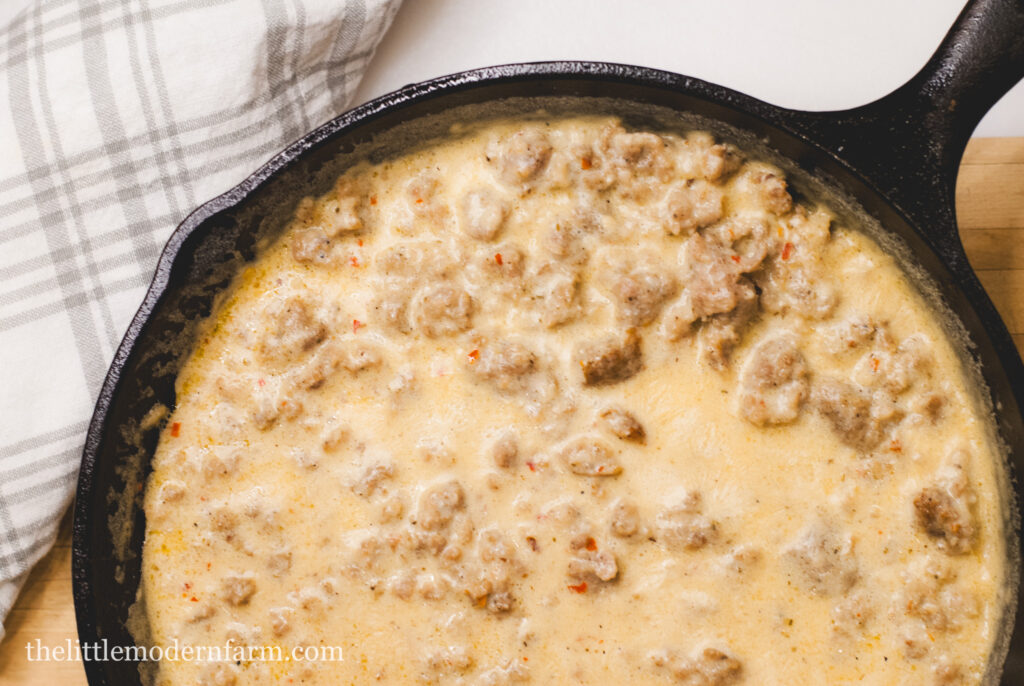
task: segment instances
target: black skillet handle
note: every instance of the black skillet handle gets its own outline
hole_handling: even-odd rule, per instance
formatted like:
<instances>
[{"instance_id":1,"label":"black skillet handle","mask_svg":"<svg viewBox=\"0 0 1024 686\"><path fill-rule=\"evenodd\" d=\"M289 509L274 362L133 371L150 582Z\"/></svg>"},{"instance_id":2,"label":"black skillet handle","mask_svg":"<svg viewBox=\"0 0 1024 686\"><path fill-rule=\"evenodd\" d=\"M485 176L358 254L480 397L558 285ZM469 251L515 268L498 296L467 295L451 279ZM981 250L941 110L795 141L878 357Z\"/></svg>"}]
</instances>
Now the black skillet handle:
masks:
<instances>
[{"instance_id":1,"label":"black skillet handle","mask_svg":"<svg viewBox=\"0 0 1024 686\"><path fill-rule=\"evenodd\" d=\"M957 172L968 138L987 111L1024 76L1024 0L971 0L963 10L938 49L918 74L898 90L868 105L841 112L816 113L796 122L797 128L867 178L933 240L934 247L948 259L958 263L963 256L956 230L954 199Z\"/></svg>"}]
</instances>

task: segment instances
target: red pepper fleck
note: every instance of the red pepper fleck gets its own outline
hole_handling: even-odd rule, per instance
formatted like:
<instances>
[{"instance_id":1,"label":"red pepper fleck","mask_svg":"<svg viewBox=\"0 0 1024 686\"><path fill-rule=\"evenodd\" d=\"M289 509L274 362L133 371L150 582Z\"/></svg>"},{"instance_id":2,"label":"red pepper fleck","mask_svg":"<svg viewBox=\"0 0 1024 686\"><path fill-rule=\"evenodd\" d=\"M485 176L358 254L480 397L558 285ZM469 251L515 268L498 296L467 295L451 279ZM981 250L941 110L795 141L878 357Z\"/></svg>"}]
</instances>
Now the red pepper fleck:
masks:
<instances>
[{"instance_id":1,"label":"red pepper fleck","mask_svg":"<svg viewBox=\"0 0 1024 686\"><path fill-rule=\"evenodd\" d=\"M179 422L174 422L171 426L170 432L172 437L177 437L180 435L181 423Z\"/></svg>"},{"instance_id":2,"label":"red pepper fleck","mask_svg":"<svg viewBox=\"0 0 1024 686\"><path fill-rule=\"evenodd\" d=\"M357 333L360 328L366 326L364 323L357 319L353 319L353 333Z\"/></svg>"},{"instance_id":3,"label":"red pepper fleck","mask_svg":"<svg viewBox=\"0 0 1024 686\"><path fill-rule=\"evenodd\" d=\"M596 540L592 537L588 537L585 546L587 551L597 551L597 545Z\"/></svg>"},{"instance_id":4,"label":"red pepper fleck","mask_svg":"<svg viewBox=\"0 0 1024 686\"><path fill-rule=\"evenodd\" d=\"M478 349L474 349L467 354L471 359L470 365L471 364L479 359L480 354Z\"/></svg>"},{"instance_id":5,"label":"red pepper fleck","mask_svg":"<svg viewBox=\"0 0 1024 686\"><path fill-rule=\"evenodd\" d=\"M191 589L192 585L190 582L185 582L184 585L185 589L187 590Z\"/></svg>"},{"instance_id":6,"label":"red pepper fleck","mask_svg":"<svg viewBox=\"0 0 1024 686\"><path fill-rule=\"evenodd\" d=\"M358 267L360 266L359 262L358 257L353 255L349 258L350 264L354 267Z\"/></svg>"},{"instance_id":7,"label":"red pepper fleck","mask_svg":"<svg viewBox=\"0 0 1024 686\"><path fill-rule=\"evenodd\" d=\"M871 364L873 372L877 372L879 368L880 362L880 360L876 357L872 356L871 360Z\"/></svg>"},{"instance_id":8,"label":"red pepper fleck","mask_svg":"<svg viewBox=\"0 0 1024 686\"><path fill-rule=\"evenodd\" d=\"M500 266L503 264L503 259L501 254L497 253L494 258L496 263Z\"/></svg>"},{"instance_id":9,"label":"red pepper fleck","mask_svg":"<svg viewBox=\"0 0 1024 686\"><path fill-rule=\"evenodd\" d=\"M788 242L783 246L781 254L781 259L785 261L790 258L794 247L792 243Z\"/></svg>"},{"instance_id":10,"label":"red pepper fleck","mask_svg":"<svg viewBox=\"0 0 1024 686\"><path fill-rule=\"evenodd\" d=\"M415 202L418 204L420 204L424 202L423 198L416 198Z\"/></svg>"},{"instance_id":11,"label":"red pepper fleck","mask_svg":"<svg viewBox=\"0 0 1024 686\"><path fill-rule=\"evenodd\" d=\"M581 169L586 170L591 168L592 164L590 157L581 157L580 163Z\"/></svg>"},{"instance_id":12,"label":"red pepper fleck","mask_svg":"<svg viewBox=\"0 0 1024 686\"><path fill-rule=\"evenodd\" d=\"M376 205L377 203L377 196L373 194L370 198L370 204L372 205Z\"/></svg>"},{"instance_id":13,"label":"red pepper fleck","mask_svg":"<svg viewBox=\"0 0 1024 686\"><path fill-rule=\"evenodd\" d=\"M358 239L357 241L357 245L362 248L364 244L363 239Z\"/></svg>"},{"instance_id":14,"label":"red pepper fleck","mask_svg":"<svg viewBox=\"0 0 1024 686\"><path fill-rule=\"evenodd\" d=\"M263 380L262 378L258 380L258 386L260 387L264 387L266 383L264 379Z\"/></svg>"},{"instance_id":15,"label":"red pepper fleck","mask_svg":"<svg viewBox=\"0 0 1024 686\"><path fill-rule=\"evenodd\" d=\"M198 598L194 596L193 595L190 599L191 602L198 602Z\"/></svg>"},{"instance_id":16,"label":"red pepper fleck","mask_svg":"<svg viewBox=\"0 0 1024 686\"><path fill-rule=\"evenodd\" d=\"M535 472L536 471L536 467L535 463L529 461L526 463L531 472Z\"/></svg>"},{"instance_id":17,"label":"red pepper fleck","mask_svg":"<svg viewBox=\"0 0 1024 686\"><path fill-rule=\"evenodd\" d=\"M893 439L889 445L889 450L893 452L902 452L902 446L901 442L897 439Z\"/></svg>"},{"instance_id":18,"label":"red pepper fleck","mask_svg":"<svg viewBox=\"0 0 1024 686\"><path fill-rule=\"evenodd\" d=\"M581 594L586 592L588 587L586 582L583 582L577 585L568 585L568 589Z\"/></svg>"},{"instance_id":19,"label":"red pepper fleck","mask_svg":"<svg viewBox=\"0 0 1024 686\"><path fill-rule=\"evenodd\" d=\"M731 258L733 262L739 264L741 260L741 258L737 255L732 255Z\"/></svg>"}]
</instances>

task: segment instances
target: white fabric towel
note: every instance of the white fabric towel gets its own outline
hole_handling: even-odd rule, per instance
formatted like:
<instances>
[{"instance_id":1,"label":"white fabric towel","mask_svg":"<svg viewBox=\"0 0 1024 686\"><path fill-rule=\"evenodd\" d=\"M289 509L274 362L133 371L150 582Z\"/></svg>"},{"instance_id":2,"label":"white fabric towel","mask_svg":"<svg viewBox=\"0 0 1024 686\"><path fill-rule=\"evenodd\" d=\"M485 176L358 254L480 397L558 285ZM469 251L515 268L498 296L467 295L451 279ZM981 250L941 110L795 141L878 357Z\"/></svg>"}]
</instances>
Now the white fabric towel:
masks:
<instances>
[{"instance_id":1,"label":"white fabric towel","mask_svg":"<svg viewBox=\"0 0 1024 686\"><path fill-rule=\"evenodd\" d=\"M149 283L162 245L178 223L195 207L235 185L285 145L344 110L401 0L38 0L0 30L0 627L30 569L51 547L60 520L72 497L87 423L108 364Z\"/></svg>"}]
</instances>

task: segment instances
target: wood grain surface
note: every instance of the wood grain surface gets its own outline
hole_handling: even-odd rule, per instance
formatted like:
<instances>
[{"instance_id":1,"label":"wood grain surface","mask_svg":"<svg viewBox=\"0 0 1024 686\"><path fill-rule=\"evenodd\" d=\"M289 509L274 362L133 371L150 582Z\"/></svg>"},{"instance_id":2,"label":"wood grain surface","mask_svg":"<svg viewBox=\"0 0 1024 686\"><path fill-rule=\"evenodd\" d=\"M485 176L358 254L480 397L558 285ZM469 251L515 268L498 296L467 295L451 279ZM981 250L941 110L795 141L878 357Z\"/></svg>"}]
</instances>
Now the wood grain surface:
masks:
<instances>
[{"instance_id":1,"label":"wood grain surface","mask_svg":"<svg viewBox=\"0 0 1024 686\"><path fill-rule=\"evenodd\" d=\"M958 214L962 239L974 268L1007 323L1019 350L1024 351L1024 138L989 138L972 140L964 157L957 189ZM39 640L45 646L59 646L77 638L70 580L70 516L64 519L55 547L33 571L6 624L7 635L0 645L0 686L40 685L85 686L82 664L74 662L29 662L25 644Z\"/></svg>"}]
</instances>

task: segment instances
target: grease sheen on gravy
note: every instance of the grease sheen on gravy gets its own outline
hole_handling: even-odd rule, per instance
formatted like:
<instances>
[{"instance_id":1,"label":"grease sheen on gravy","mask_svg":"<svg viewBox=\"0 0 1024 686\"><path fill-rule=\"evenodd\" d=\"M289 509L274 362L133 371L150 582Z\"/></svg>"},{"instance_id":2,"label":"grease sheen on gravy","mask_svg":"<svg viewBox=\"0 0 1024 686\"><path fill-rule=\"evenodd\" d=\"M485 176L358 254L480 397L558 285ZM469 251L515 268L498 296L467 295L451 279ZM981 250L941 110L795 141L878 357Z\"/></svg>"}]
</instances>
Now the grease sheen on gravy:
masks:
<instances>
[{"instance_id":1,"label":"grease sheen on gravy","mask_svg":"<svg viewBox=\"0 0 1024 686\"><path fill-rule=\"evenodd\" d=\"M177 404L163 431L147 488L143 591L154 644L343 646L339 662L166 662L156 675L159 684L837 684L975 684L982 678L1002 617L1006 576L998 453L991 421L941 324L895 261L865 234L839 225L827 208L792 199L781 171L697 131L683 136L628 130L612 118L582 117L493 123L387 162L355 165L323 197L304 199L287 231L238 275L178 378Z\"/></svg>"}]
</instances>

